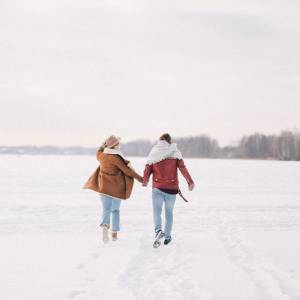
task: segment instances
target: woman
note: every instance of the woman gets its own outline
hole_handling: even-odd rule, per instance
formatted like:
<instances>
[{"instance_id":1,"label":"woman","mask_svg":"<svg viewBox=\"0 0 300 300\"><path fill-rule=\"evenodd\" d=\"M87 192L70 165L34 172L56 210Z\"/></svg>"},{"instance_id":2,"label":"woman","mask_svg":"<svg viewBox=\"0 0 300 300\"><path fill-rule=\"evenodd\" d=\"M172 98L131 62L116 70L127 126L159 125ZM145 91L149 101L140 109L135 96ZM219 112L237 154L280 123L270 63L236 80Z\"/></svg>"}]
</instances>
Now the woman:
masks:
<instances>
[{"instance_id":1,"label":"woman","mask_svg":"<svg viewBox=\"0 0 300 300\"><path fill-rule=\"evenodd\" d=\"M109 236L108 231L110 227L110 220L112 216L112 240L117 241L117 232L120 231L120 211L121 201L129 198L132 191L134 178L140 182L144 179L132 169L129 162L124 157L119 149L120 139L113 135L106 139L105 143L98 149L96 156L100 164L100 165L84 186L84 188L88 188L99 192L102 203L103 211L101 224L103 237L103 242L106 243L109 241Z\"/></svg>"},{"instance_id":2,"label":"woman","mask_svg":"<svg viewBox=\"0 0 300 300\"><path fill-rule=\"evenodd\" d=\"M157 248L160 244L160 239L165 236L164 243L165 245L169 244L172 239L171 235L173 222L173 210L176 198L176 193L183 197L179 188L178 174L177 170L179 169L189 185L189 190L193 190L194 186L194 183L183 161L181 153L177 148L176 144L172 143L171 136L167 133L161 136L157 144L152 149L149 155L147 163L144 171L143 186L147 186L151 174L153 174L152 179L152 201L153 207L154 227L156 238L153 246ZM165 207L165 222L164 233L162 230L162 223L161 216L163 203Z\"/></svg>"}]
</instances>

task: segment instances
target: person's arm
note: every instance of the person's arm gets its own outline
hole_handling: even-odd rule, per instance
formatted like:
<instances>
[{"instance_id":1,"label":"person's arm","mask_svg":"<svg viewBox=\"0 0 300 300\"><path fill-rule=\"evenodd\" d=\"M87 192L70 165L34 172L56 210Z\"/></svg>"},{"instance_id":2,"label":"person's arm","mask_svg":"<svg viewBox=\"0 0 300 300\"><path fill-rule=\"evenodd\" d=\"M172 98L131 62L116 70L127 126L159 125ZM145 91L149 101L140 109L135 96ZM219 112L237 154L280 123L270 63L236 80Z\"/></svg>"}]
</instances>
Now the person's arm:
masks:
<instances>
[{"instance_id":1,"label":"person's arm","mask_svg":"<svg viewBox=\"0 0 300 300\"><path fill-rule=\"evenodd\" d=\"M147 164L145 167L144 171L143 182L143 186L147 186L147 185L149 181L150 176L153 171L153 164Z\"/></svg>"},{"instance_id":2,"label":"person's arm","mask_svg":"<svg viewBox=\"0 0 300 300\"><path fill-rule=\"evenodd\" d=\"M143 177L142 177L138 174L132 169L126 165L124 161L119 158L116 158L115 161L116 166L126 175L130 177L132 177L136 179L140 182L143 182Z\"/></svg>"},{"instance_id":3,"label":"person's arm","mask_svg":"<svg viewBox=\"0 0 300 300\"><path fill-rule=\"evenodd\" d=\"M187 182L190 190L192 190L194 186L194 182L186 167L184 162L183 159L179 159L181 160L178 160L178 167L182 175L183 175Z\"/></svg>"}]
</instances>

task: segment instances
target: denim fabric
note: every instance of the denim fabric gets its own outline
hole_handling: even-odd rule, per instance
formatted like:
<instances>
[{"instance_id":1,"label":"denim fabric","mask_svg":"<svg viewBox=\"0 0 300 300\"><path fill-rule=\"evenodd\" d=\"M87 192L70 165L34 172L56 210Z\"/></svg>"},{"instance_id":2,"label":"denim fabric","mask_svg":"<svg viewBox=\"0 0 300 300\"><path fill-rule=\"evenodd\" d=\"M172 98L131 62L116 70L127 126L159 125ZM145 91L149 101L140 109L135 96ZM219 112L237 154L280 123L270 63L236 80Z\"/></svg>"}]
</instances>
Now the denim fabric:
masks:
<instances>
[{"instance_id":1,"label":"denim fabric","mask_svg":"<svg viewBox=\"0 0 300 300\"><path fill-rule=\"evenodd\" d=\"M122 200L106 195L102 194L100 194L100 199L101 197L103 211L102 216L102 220L101 225L106 225L110 226L110 220L112 216L112 231L119 231L120 229L120 208L121 202Z\"/></svg>"},{"instance_id":2,"label":"denim fabric","mask_svg":"<svg viewBox=\"0 0 300 300\"><path fill-rule=\"evenodd\" d=\"M167 238L171 237L171 234L173 222L173 210L176 198L176 194L169 194L162 191L158 189L154 188L152 191L153 216L154 222L154 228L155 232L158 232L162 227L162 220L161 216L163 204L164 204L165 212L165 225L164 229L165 237Z\"/></svg>"}]
</instances>

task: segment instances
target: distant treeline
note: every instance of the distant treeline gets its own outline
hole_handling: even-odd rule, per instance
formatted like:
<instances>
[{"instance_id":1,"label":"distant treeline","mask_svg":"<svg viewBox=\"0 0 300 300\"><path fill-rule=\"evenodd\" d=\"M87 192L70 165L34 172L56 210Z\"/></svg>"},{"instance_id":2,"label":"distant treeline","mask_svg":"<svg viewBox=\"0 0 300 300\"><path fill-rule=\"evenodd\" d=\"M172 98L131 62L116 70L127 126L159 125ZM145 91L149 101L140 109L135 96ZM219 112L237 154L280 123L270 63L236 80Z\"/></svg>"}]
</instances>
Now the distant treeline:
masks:
<instances>
[{"instance_id":1,"label":"distant treeline","mask_svg":"<svg viewBox=\"0 0 300 300\"><path fill-rule=\"evenodd\" d=\"M207 158L230 158L253 159L265 159L288 160L300 161L300 132L295 130L296 131L283 131L278 135L268 135L257 133L247 136L242 137L237 143L237 145L231 146L220 147L218 141L206 135L203 135L191 137L178 138L174 139L182 153L184 157ZM124 145L123 150L127 155L138 156L145 156L150 151L152 144L147 141L136 141Z\"/></svg>"},{"instance_id":2,"label":"distant treeline","mask_svg":"<svg viewBox=\"0 0 300 300\"><path fill-rule=\"evenodd\" d=\"M235 145L220 147L218 141L206 135L178 138L174 139L182 153L184 157L207 158L230 158L253 159L265 159L288 160L300 161L300 133L297 129L293 131L283 131L277 135L268 135L257 133L247 136L242 137ZM8 146L0 146L0 154L40 154L63 155L95 155L97 148L77 147L35 146L20 146L16 147ZM138 140L123 144L122 149L123 153L128 156L147 156L154 143L147 140Z\"/></svg>"}]
</instances>

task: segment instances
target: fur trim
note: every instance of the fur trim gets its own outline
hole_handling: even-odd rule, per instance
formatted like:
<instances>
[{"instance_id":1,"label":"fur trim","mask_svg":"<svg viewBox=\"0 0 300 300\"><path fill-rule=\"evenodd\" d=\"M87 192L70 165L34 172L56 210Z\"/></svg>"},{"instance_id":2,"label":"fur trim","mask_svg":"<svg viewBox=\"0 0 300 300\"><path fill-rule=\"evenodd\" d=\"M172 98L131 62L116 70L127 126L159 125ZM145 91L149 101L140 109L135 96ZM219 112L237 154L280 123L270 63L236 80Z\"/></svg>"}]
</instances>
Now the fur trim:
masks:
<instances>
[{"instance_id":1,"label":"fur trim","mask_svg":"<svg viewBox=\"0 0 300 300\"><path fill-rule=\"evenodd\" d=\"M180 151L178 150L177 145L176 143L169 144L168 142L164 141L159 141L152 149L149 154L147 160L147 164L153 164L169 158L174 159L182 159L182 155Z\"/></svg>"},{"instance_id":2,"label":"fur trim","mask_svg":"<svg viewBox=\"0 0 300 300\"><path fill-rule=\"evenodd\" d=\"M105 148L103 152L107 154L115 155L119 155L123 160L126 165L130 168L135 171L131 164L129 160L128 161L120 150L119 148Z\"/></svg>"},{"instance_id":3,"label":"fur trim","mask_svg":"<svg viewBox=\"0 0 300 300\"><path fill-rule=\"evenodd\" d=\"M107 154L118 155L122 157L125 161L127 161L125 157L120 150L121 149L115 148L110 148L106 147L103 152Z\"/></svg>"}]
</instances>

